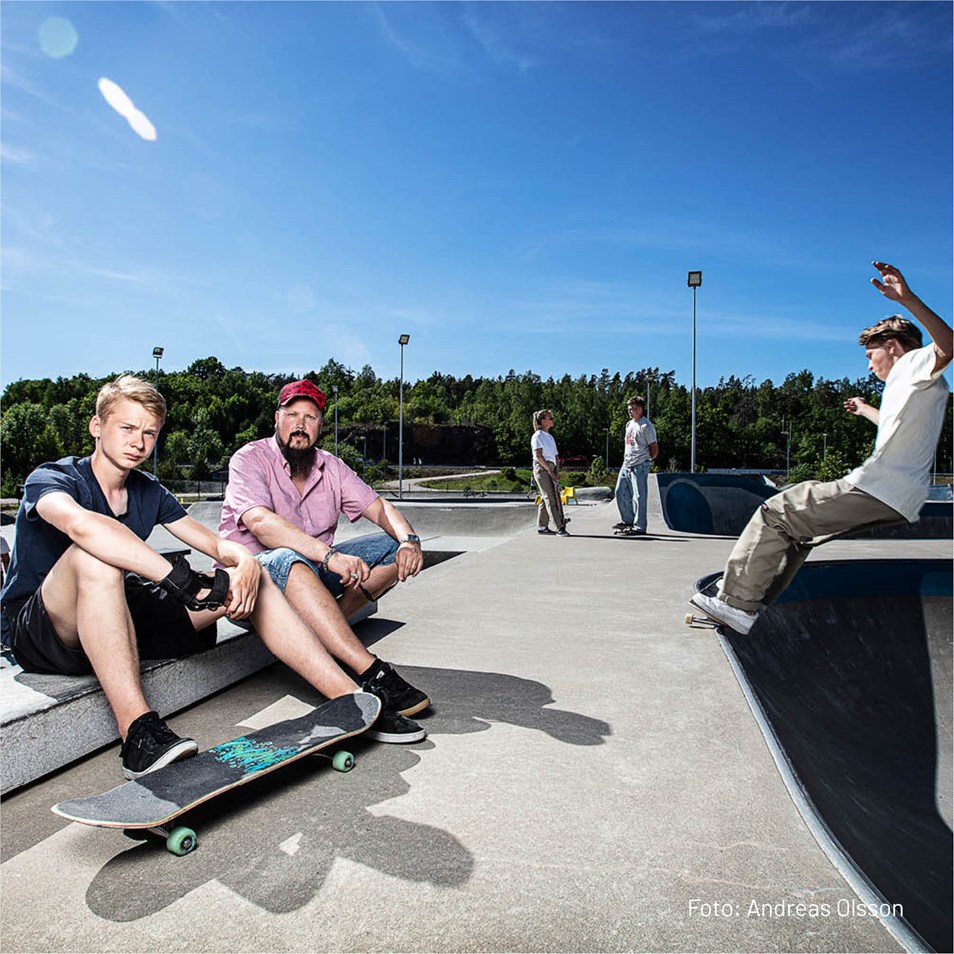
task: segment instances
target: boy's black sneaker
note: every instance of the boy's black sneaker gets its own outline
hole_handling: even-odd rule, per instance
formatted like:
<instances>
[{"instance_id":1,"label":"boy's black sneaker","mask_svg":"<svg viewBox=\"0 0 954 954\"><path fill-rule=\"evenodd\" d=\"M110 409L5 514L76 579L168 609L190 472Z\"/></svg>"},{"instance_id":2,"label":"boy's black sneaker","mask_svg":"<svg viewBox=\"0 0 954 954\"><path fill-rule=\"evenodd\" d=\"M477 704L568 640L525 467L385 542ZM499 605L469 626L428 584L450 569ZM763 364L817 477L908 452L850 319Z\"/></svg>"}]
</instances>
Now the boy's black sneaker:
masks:
<instances>
[{"instance_id":1,"label":"boy's black sneaker","mask_svg":"<svg viewBox=\"0 0 954 954\"><path fill-rule=\"evenodd\" d=\"M426 731L415 722L405 717L395 710L383 707L387 705L386 695L363 687L365 691L371 691L382 700L382 711L371 727L364 733L367 737L381 742L395 744L406 744L422 741L426 736Z\"/></svg>"},{"instance_id":2,"label":"boy's black sneaker","mask_svg":"<svg viewBox=\"0 0 954 954\"><path fill-rule=\"evenodd\" d=\"M388 663L376 658L374 663L357 679L364 691L379 694L379 689L383 689L387 698L382 700L384 709L398 713L403 716L410 717L424 710L431 704L427 695L411 685L399 675L397 671Z\"/></svg>"},{"instance_id":3,"label":"boy's black sneaker","mask_svg":"<svg viewBox=\"0 0 954 954\"><path fill-rule=\"evenodd\" d=\"M135 720L130 726L120 751L123 774L128 779L135 779L179 760L195 755L198 751L198 744L192 739L178 737L154 711L149 711Z\"/></svg>"}]
</instances>

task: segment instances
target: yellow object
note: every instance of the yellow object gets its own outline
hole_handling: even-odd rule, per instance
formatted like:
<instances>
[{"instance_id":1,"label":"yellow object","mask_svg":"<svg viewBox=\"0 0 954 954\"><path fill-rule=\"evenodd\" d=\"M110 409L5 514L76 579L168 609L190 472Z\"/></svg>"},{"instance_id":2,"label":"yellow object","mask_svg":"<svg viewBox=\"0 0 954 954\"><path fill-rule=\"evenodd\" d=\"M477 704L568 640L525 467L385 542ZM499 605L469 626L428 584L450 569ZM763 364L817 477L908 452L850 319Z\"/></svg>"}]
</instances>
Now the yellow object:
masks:
<instances>
[{"instance_id":1,"label":"yellow object","mask_svg":"<svg viewBox=\"0 0 954 954\"><path fill-rule=\"evenodd\" d=\"M561 500L563 505L566 506L570 500L577 504L575 488L571 486L567 486L562 489L561 494Z\"/></svg>"}]
</instances>

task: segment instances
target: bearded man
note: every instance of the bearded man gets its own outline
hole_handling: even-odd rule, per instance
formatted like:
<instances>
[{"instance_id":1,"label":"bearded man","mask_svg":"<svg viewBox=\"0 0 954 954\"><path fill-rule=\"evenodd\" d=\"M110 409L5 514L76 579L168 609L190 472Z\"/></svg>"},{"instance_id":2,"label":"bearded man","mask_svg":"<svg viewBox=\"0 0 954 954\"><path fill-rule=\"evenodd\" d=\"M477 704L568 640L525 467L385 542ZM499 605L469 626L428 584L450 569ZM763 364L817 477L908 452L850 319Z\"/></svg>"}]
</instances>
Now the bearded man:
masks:
<instances>
[{"instance_id":1,"label":"bearded man","mask_svg":"<svg viewBox=\"0 0 954 954\"><path fill-rule=\"evenodd\" d=\"M232 456L219 533L223 538L245 544L327 650L362 688L387 696L376 727L380 741L414 742L424 738L424 730L409 718L431 705L428 696L405 681L392 666L367 651L347 622L364 604L376 600L396 584L418 574L423 567L421 543L407 519L366 484L340 458L317 447L322 428L326 400L323 392L309 380L298 380L280 389L273 437L247 443ZM364 516L385 532L361 536L336 547L333 543L338 520L342 512L353 522ZM382 738L383 723L389 724L390 738Z\"/></svg>"}]
</instances>

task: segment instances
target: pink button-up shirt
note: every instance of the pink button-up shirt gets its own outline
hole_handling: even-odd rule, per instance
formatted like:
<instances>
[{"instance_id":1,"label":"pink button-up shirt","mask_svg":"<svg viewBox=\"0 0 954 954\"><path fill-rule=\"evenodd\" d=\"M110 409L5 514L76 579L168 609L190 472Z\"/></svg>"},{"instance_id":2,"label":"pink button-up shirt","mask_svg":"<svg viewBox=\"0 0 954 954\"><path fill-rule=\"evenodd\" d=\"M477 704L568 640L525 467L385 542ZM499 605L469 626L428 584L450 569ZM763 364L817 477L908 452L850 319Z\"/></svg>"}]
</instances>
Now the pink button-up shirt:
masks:
<instances>
[{"instance_id":1,"label":"pink button-up shirt","mask_svg":"<svg viewBox=\"0 0 954 954\"><path fill-rule=\"evenodd\" d=\"M299 493L290 476L290 468L275 439L271 437L249 443L237 451L229 462L229 479L223 504L219 533L222 537L244 544L255 554L266 549L241 521L244 512L258 506L265 507L327 545L332 545L339 514L344 513L352 523L379 497L356 473L337 457L320 449L316 449L316 464L309 476L303 492Z\"/></svg>"}]
</instances>

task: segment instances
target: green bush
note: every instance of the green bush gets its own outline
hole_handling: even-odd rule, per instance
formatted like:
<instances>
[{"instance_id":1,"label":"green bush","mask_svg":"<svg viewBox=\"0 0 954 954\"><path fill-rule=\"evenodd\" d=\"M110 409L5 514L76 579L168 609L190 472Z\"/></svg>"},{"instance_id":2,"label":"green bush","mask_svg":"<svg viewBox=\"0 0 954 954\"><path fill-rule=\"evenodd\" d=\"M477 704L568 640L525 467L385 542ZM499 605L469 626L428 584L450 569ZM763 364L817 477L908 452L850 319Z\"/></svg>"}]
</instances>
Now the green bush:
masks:
<instances>
[{"instance_id":1,"label":"green bush","mask_svg":"<svg viewBox=\"0 0 954 954\"><path fill-rule=\"evenodd\" d=\"M607 485L609 477L605 461L602 457L596 456L593 461L588 472L586 473L583 486L603 486Z\"/></svg>"},{"instance_id":2,"label":"green bush","mask_svg":"<svg viewBox=\"0 0 954 954\"><path fill-rule=\"evenodd\" d=\"M813 465L808 463L800 463L790 469L786 476L784 486L790 486L803 481L815 479L815 469Z\"/></svg>"}]
</instances>

